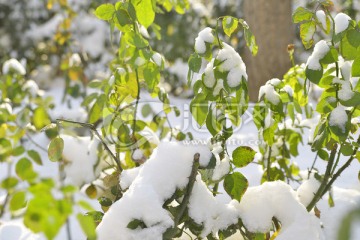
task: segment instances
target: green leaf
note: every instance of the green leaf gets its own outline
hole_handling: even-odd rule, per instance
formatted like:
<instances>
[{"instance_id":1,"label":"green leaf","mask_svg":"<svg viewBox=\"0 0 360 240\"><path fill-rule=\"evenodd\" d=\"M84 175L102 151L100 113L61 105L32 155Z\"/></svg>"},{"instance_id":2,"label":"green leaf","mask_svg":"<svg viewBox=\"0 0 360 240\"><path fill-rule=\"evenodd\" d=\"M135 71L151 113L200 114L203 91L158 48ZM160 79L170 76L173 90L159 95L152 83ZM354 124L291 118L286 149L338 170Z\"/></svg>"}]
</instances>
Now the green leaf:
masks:
<instances>
[{"instance_id":1,"label":"green leaf","mask_svg":"<svg viewBox=\"0 0 360 240\"><path fill-rule=\"evenodd\" d=\"M127 228L131 229L133 230L138 228L138 227L142 228L146 228L146 226L144 222L138 219L133 219L135 220L130 221L127 226Z\"/></svg>"},{"instance_id":2,"label":"green leaf","mask_svg":"<svg viewBox=\"0 0 360 240\"><path fill-rule=\"evenodd\" d=\"M240 201L247 189L249 184L247 179L246 179L244 175L243 175L239 172L234 172L234 173L227 175L224 180L224 188L226 192L230 195L232 199L236 199L236 200Z\"/></svg>"},{"instance_id":3,"label":"green leaf","mask_svg":"<svg viewBox=\"0 0 360 240\"><path fill-rule=\"evenodd\" d=\"M33 123L36 129L39 130L51 123L51 122L48 115L46 111L43 107L39 107L37 108L36 108L33 114Z\"/></svg>"},{"instance_id":4,"label":"green leaf","mask_svg":"<svg viewBox=\"0 0 360 240\"><path fill-rule=\"evenodd\" d=\"M131 20L129 15L127 11L123 9L118 9L116 12L116 18L118 22L121 25L119 26L124 26L131 23Z\"/></svg>"},{"instance_id":5,"label":"green leaf","mask_svg":"<svg viewBox=\"0 0 360 240\"><path fill-rule=\"evenodd\" d=\"M30 150L27 152L29 156L33 161L39 165L42 165L42 161L40 156L38 152L34 150Z\"/></svg>"},{"instance_id":6,"label":"green leaf","mask_svg":"<svg viewBox=\"0 0 360 240\"><path fill-rule=\"evenodd\" d=\"M228 35L230 37L233 32L237 29L238 25L238 20L236 18L229 16L225 16L222 22L223 29L226 35Z\"/></svg>"},{"instance_id":7,"label":"green leaf","mask_svg":"<svg viewBox=\"0 0 360 240\"><path fill-rule=\"evenodd\" d=\"M30 180L34 179L37 175L33 170L33 166L30 160L26 158L22 158L16 163L15 170L16 174L23 180Z\"/></svg>"},{"instance_id":8,"label":"green leaf","mask_svg":"<svg viewBox=\"0 0 360 240\"><path fill-rule=\"evenodd\" d=\"M225 116L221 114L222 115L218 116L214 113L212 107L211 109L210 107L209 112L206 118L206 126L210 133L214 136L218 133L220 132L221 128L221 121L223 121L225 120ZM215 110L216 112L216 109Z\"/></svg>"},{"instance_id":9,"label":"green leaf","mask_svg":"<svg viewBox=\"0 0 360 240\"><path fill-rule=\"evenodd\" d=\"M112 205L112 201L108 198L104 197L100 197L98 200L101 206L108 207L110 207Z\"/></svg>"},{"instance_id":10,"label":"green leaf","mask_svg":"<svg viewBox=\"0 0 360 240\"><path fill-rule=\"evenodd\" d=\"M232 156L234 165L239 168L247 166L248 164L252 162L256 153L251 147L245 146L240 146L233 151Z\"/></svg>"},{"instance_id":11,"label":"green leaf","mask_svg":"<svg viewBox=\"0 0 360 240\"><path fill-rule=\"evenodd\" d=\"M351 70L352 77L360 77L360 57L357 57L354 61L352 65L352 72Z\"/></svg>"},{"instance_id":12,"label":"green leaf","mask_svg":"<svg viewBox=\"0 0 360 240\"><path fill-rule=\"evenodd\" d=\"M311 20L314 14L309 10L303 7L298 7L295 11L292 16L294 24L295 23L299 23L304 21L308 21Z\"/></svg>"},{"instance_id":13,"label":"green leaf","mask_svg":"<svg viewBox=\"0 0 360 240\"><path fill-rule=\"evenodd\" d=\"M202 61L201 57L196 53L193 53L190 57L188 63L189 67L189 71L190 70L197 73L199 72L201 67Z\"/></svg>"},{"instance_id":14,"label":"green leaf","mask_svg":"<svg viewBox=\"0 0 360 240\"><path fill-rule=\"evenodd\" d=\"M64 142L62 138L58 137L55 137L50 143L48 150L48 156L50 161L56 162L62 159L62 154L64 146Z\"/></svg>"},{"instance_id":15,"label":"green leaf","mask_svg":"<svg viewBox=\"0 0 360 240\"><path fill-rule=\"evenodd\" d=\"M6 160L12 153L12 147L11 143L8 139L2 138L0 138L0 162L2 162Z\"/></svg>"},{"instance_id":16,"label":"green leaf","mask_svg":"<svg viewBox=\"0 0 360 240\"><path fill-rule=\"evenodd\" d=\"M354 150L353 151L353 146L349 143L345 142L341 147L340 149L341 153L345 156L350 156L352 155Z\"/></svg>"},{"instance_id":17,"label":"green leaf","mask_svg":"<svg viewBox=\"0 0 360 240\"><path fill-rule=\"evenodd\" d=\"M7 178L6 178L2 181L0 187L6 190L8 190L13 189L18 183L19 182L17 178L13 177L9 177Z\"/></svg>"},{"instance_id":18,"label":"green leaf","mask_svg":"<svg viewBox=\"0 0 360 240\"><path fill-rule=\"evenodd\" d=\"M91 216L81 215L83 214L79 213L77 215L77 219L83 231L87 237L88 240L95 240L96 238L96 232L95 230L96 226Z\"/></svg>"},{"instance_id":19,"label":"green leaf","mask_svg":"<svg viewBox=\"0 0 360 240\"><path fill-rule=\"evenodd\" d=\"M25 207L26 205L26 193L23 191L18 191L20 192L16 192L12 197L10 201L10 211L16 211Z\"/></svg>"},{"instance_id":20,"label":"green leaf","mask_svg":"<svg viewBox=\"0 0 360 240\"><path fill-rule=\"evenodd\" d=\"M322 159L326 161L328 161L329 157L329 155L327 151L323 149L319 149L318 154L318 156Z\"/></svg>"},{"instance_id":21,"label":"green leaf","mask_svg":"<svg viewBox=\"0 0 360 240\"><path fill-rule=\"evenodd\" d=\"M208 114L208 100L207 102L206 97L204 94L200 93L195 96L191 102L190 106L190 110L194 119L195 119L197 123L201 126L205 123L206 118Z\"/></svg>"},{"instance_id":22,"label":"green leaf","mask_svg":"<svg viewBox=\"0 0 360 240\"><path fill-rule=\"evenodd\" d=\"M354 29L351 29L346 32L346 36L348 40L349 44L355 48L358 48L360 45L360 32Z\"/></svg>"},{"instance_id":23,"label":"green leaf","mask_svg":"<svg viewBox=\"0 0 360 240\"><path fill-rule=\"evenodd\" d=\"M103 4L98 7L97 8L95 11L95 15L99 18L106 21L111 20L115 11L115 8L113 4L107 3L108 4Z\"/></svg>"},{"instance_id":24,"label":"green leaf","mask_svg":"<svg viewBox=\"0 0 360 240\"><path fill-rule=\"evenodd\" d=\"M99 96L99 97L94 104L91 109L89 115L89 122L92 123L93 123L100 119L102 115L102 112L104 108L106 100L106 98L104 94L103 94Z\"/></svg>"},{"instance_id":25,"label":"green leaf","mask_svg":"<svg viewBox=\"0 0 360 240\"><path fill-rule=\"evenodd\" d=\"M136 13L137 18L140 24L147 28L148 27L152 24L155 18L155 14L151 0L135 0L131 1L134 6Z\"/></svg>"},{"instance_id":26,"label":"green leaf","mask_svg":"<svg viewBox=\"0 0 360 240\"><path fill-rule=\"evenodd\" d=\"M302 40L302 42L305 48L307 49L311 48L314 43L314 41L313 36L316 30L316 22L314 21L308 21L310 22L306 22L300 25L300 36Z\"/></svg>"},{"instance_id":27,"label":"green leaf","mask_svg":"<svg viewBox=\"0 0 360 240\"><path fill-rule=\"evenodd\" d=\"M313 83L315 84L319 84L320 81L323 75L323 69L318 70L314 70L310 69L307 66L305 73L306 73L306 77Z\"/></svg>"}]
</instances>

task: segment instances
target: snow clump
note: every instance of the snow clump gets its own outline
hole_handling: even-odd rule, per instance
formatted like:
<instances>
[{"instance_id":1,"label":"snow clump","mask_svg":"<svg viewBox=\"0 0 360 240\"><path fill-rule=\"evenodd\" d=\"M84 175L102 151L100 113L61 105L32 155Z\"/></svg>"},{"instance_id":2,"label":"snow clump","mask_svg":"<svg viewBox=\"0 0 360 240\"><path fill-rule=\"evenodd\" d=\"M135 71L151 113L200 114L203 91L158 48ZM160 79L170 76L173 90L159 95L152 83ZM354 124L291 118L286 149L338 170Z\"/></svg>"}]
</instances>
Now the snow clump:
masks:
<instances>
[{"instance_id":1,"label":"snow clump","mask_svg":"<svg viewBox=\"0 0 360 240\"><path fill-rule=\"evenodd\" d=\"M335 126L340 128L343 133L347 132L346 131L346 124L348 120L348 116L346 112L344 107L342 105L338 105L330 114L329 119L329 125L334 127Z\"/></svg>"},{"instance_id":2,"label":"snow clump","mask_svg":"<svg viewBox=\"0 0 360 240\"><path fill-rule=\"evenodd\" d=\"M337 34L342 32L348 28L349 24L349 22L351 19L349 16L343 13L340 13L336 15L334 19L335 23L335 33Z\"/></svg>"},{"instance_id":3,"label":"snow clump","mask_svg":"<svg viewBox=\"0 0 360 240\"><path fill-rule=\"evenodd\" d=\"M26 73L26 71L23 65L17 60L13 58L8 60L3 64L3 66L2 71L4 75L9 73L11 70L21 75L25 75Z\"/></svg>"},{"instance_id":4,"label":"snow clump","mask_svg":"<svg viewBox=\"0 0 360 240\"><path fill-rule=\"evenodd\" d=\"M306 209L299 201L294 190L290 186L283 182L279 181L274 182L267 182L259 186L248 188L238 206L238 210L240 211L240 216L247 229L252 232L266 232L270 230L272 226L272 218L275 217L281 222L282 226L278 236L276 239L282 240L286 240L290 239L295 240L303 240L307 239L318 240L324 240L319 220L314 216L308 213Z\"/></svg>"},{"instance_id":5,"label":"snow clump","mask_svg":"<svg viewBox=\"0 0 360 240\"><path fill-rule=\"evenodd\" d=\"M223 43L223 47L219 52L216 59L221 61L222 62L220 66L219 65L219 70L223 72L229 72L227 76L227 83L230 87L234 88L239 86L243 77L244 77L246 81L248 77L246 71L246 67L241 57L240 56L232 47L225 43Z\"/></svg>"},{"instance_id":6,"label":"snow clump","mask_svg":"<svg viewBox=\"0 0 360 240\"><path fill-rule=\"evenodd\" d=\"M96 179L101 170L97 168L94 172L94 166L96 166L98 162L97 151L97 147L99 143L99 140L88 137L74 137L67 135L61 135L61 137L64 141L64 146L63 155L66 163L64 168L65 176L66 174L65 182L71 184L78 186L82 186L84 184L89 183Z\"/></svg>"},{"instance_id":7,"label":"snow clump","mask_svg":"<svg viewBox=\"0 0 360 240\"><path fill-rule=\"evenodd\" d=\"M325 12L323 10L319 10L316 12L316 16L319 21L324 29L327 29L326 16Z\"/></svg>"},{"instance_id":8,"label":"snow clump","mask_svg":"<svg viewBox=\"0 0 360 240\"><path fill-rule=\"evenodd\" d=\"M212 33L212 29L208 27L206 27L206 28L199 32L198 36L195 40L195 51L200 54L204 54L206 51L206 42L209 43L213 43L214 39L214 35Z\"/></svg>"},{"instance_id":9,"label":"snow clump","mask_svg":"<svg viewBox=\"0 0 360 240\"><path fill-rule=\"evenodd\" d=\"M268 81L267 82L267 83L259 89L259 102L262 97L265 97L268 101L274 105L277 105L280 101L280 96L276 91L273 84L272 83L278 84L277 83L279 82L275 80L277 79L272 79Z\"/></svg>"},{"instance_id":10,"label":"snow clump","mask_svg":"<svg viewBox=\"0 0 360 240\"><path fill-rule=\"evenodd\" d=\"M313 51L311 55L308 59L306 65L308 69L315 70L321 70L322 66L321 68L320 60L325 57L325 56L330 50L329 46L328 45L325 40L320 40L315 46Z\"/></svg>"},{"instance_id":11,"label":"snow clump","mask_svg":"<svg viewBox=\"0 0 360 240\"><path fill-rule=\"evenodd\" d=\"M188 182L196 152L200 154L200 166L207 166L211 157L211 153L207 146L185 146L180 143L168 142L162 142L154 151L149 160L144 163L138 173L134 172L132 174L136 176L132 183L121 199L113 204L104 216L102 221L97 228L98 240L110 239L114 240L129 239L162 239L162 235L168 228L173 226L174 222L169 213L162 206L166 200L170 198L176 190L185 188ZM142 220L147 227L145 228L130 229L126 226L135 219ZM129 184L124 182L126 178L131 182L130 176L121 178L120 180L122 187Z\"/></svg>"}]
</instances>

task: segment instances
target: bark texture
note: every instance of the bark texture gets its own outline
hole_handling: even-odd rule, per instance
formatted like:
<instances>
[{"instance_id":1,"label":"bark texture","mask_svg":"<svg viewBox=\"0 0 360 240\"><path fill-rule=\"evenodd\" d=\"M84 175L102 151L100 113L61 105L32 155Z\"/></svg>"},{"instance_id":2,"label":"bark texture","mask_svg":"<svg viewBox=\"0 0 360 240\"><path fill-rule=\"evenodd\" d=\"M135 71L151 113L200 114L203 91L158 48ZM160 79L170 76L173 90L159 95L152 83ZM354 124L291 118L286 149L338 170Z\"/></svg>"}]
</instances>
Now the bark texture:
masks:
<instances>
[{"instance_id":1,"label":"bark texture","mask_svg":"<svg viewBox=\"0 0 360 240\"><path fill-rule=\"evenodd\" d=\"M244 61L247 67L247 72L249 76L249 85L250 101L257 101L259 88L268 80L272 78L281 78L287 71L291 65L287 49L287 45L293 43L294 34L294 26L292 23L292 11L291 0L244 0L243 7L244 18L247 22L256 38L259 48L257 56L253 57L248 49L244 49Z\"/></svg>"}]
</instances>

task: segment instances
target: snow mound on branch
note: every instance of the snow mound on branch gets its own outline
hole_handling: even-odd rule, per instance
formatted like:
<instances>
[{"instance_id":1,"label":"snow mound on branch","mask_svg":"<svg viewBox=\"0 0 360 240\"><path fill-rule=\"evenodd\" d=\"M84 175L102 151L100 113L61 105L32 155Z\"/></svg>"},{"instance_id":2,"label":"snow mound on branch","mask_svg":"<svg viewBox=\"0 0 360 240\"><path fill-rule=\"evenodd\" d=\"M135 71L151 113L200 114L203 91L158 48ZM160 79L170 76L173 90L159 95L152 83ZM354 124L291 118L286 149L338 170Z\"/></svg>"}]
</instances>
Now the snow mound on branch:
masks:
<instances>
[{"instance_id":1,"label":"snow mound on branch","mask_svg":"<svg viewBox=\"0 0 360 240\"><path fill-rule=\"evenodd\" d=\"M338 105L330 114L329 119L329 125L335 127L335 126L341 129L341 130L344 134L346 131L346 124L348 120L348 116L345 109L342 105Z\"/></svg>"},{"instance_id":2,"label":"snow mound on branch","mask_svg":"<svg viewBox=\"0 0 360 240\"><path fill-rule=\"evenodd\" d=\"M306 240L310 239L314 240L323 239L322 232L319 220L314 216L308 213L303 205L299 201L294 190L290 186L283 182L279 181L267 182L259 186L248 188L241 201L238 207L242 221L249 231L254 232L265 232L269 231L272 225L272 218L275 217L281 222L282 226L280 233L276 239L281 240L286 240L290 239L295 240Z\"/></svg>"},{"instance_id":3,"label":"snow mound on branch","mask_svg":"<svg viewBox=\"0 0 360 240\"><path fill-rule=\"evenodd\" d=\"M334 19L335 23L335 33L337 34L341 32L342 32L348 28L349 24L349 22L351 19L349 16L343 13L340 13L336 15Z\"/></svg>"},{"instance_id":4,"label":"snow mound on branch","mask_svg":"<svg viewBox=\"0 0 360 240\"><path fill-rule=\"evenodd\" d=\"M277 83L276 79L272 79L268 81L267 81L265 85L261 87L260 86L259 95L259 102L263 96L270 102L274 105L275 105L279 104L280 100L280 96L277 92L274 87L275 86L274 83L276 84Z\"/></svg>"},{"instance_id":5,"label":"snow mound on branch","mask_svg":"<svg viewBox=\"0 0 360 240\"><path fill-rule=\"evenodd\" d=\"M206 27L206 28L199 32L198 36L195 40L195 50L200 54L204 54L206 51L206 42L209 43L213 43L214 39L214 37L212 33L212 29L208 27Z\"/></svg>"},{"instance_id":6,"label":"snow mound on branch","mask_svg":"<svg viewBox=\"0 0 360 240\"><path fill-rule=\"evenodd\" d=\"M322 66L321 68L320 60L325 57L328 52L330 51L330 47L328 45L325 40L320 40L315 46L313 52L309 58L308 59L306 65L308 69L315 70L321 70Z\"/></svg>"},{"instance_id":7,"label":"snow mound on branch","mask_svg":"<svg viewBox=\"0 0 360 240\"><path fill-rule=\"evenodd\" d=\"M310 203L320 186L320 182L314 177L314 174L312 174L309 179L305 180L299 187L297 190L297 195L301 203L305 206L306 206Z\"/></svg>"},{"instance_id":8,"label":"snow mound on branch","mask_svg":"<svg viewBox=\"0 0 360 240\"><path fill-rule=\"evenodd\" d=\"M110 239L114 240L129 239L162 239L162 235L167 229L173 225L173 221L168 212L162 206L166 200L170 198L176 190L185 188L188 182L192 167L195 153L200 153L200 166L207 166L211 156L210 150L205 146L185 146L180 143L162 142L142 167L127 191L121 199L112 205L97 228L98 240L105 240ZM135 219L142 221L147 227L142 229L138 228L132 230L126 226Z\"/></svg>"},{"instance_id":9,"label":"snow mound on branch","mask_svg":"<svg viewBox=\"0 0 360 240\"><path fill-rule=\"evenodd\" d=\"M25 75L26 73L26 71L23 65L17 60L13 58L8 60L3 64L3 66L2 71L4 75L9 73L11 70L21 75Z\"/></svg>"},{"instance_id":10,"label":"snow mound on branch","mask_svg":"<svg viewBox=\"0 0 360 240\"><path fill-rule=\"evenodd\" d=\"M89 137L74 137L67 135L61 135L61 137L64 141L64 145L63 156L65 158L66 164L64 168L65 176L66 174L65 182L78 186L81 186L86 183L89 183L96 179L100 169L96 169L94 172L94 166L96 166L98 161L97 154L97 147L99 142L96 138L92 139Z\"/></svg>"},{"instance_id":11,"label":"snow mound on branch","mask_svg":"<svg viewBox=\"0 0 360 240\"><path fill-rule=\"evenodd\" d=\"M218 230L226 229L230 225L237 223L239 218L237 209L236 208L237 201L233 200L228 204L224 204L218 201L209 190L205 184L201 179L201 175L198 175L189 201L188 210L189 216L198 224L202 224L204 227L200 237L204 238L211 233L217 234Z\"/></svg>"}]
</instances>

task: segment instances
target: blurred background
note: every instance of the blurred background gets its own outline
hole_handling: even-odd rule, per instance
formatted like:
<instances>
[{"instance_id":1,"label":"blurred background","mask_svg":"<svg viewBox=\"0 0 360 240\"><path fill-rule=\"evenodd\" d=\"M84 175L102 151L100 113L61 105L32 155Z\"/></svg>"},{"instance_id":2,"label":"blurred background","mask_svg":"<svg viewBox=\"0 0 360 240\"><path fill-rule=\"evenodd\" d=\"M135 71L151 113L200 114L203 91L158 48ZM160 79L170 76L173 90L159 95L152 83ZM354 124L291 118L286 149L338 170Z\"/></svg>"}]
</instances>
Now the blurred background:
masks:
<instances>
[{"instance_id":1,"label":"blurred background","mask_svg":"<svg viewBox=\"0 0 360 240\"><path fill-rule=\"evenodd\" d=\"M110 28L109 24L96 18L94 14L96 7L105 2L115 3L115 0L10 0L0 0L0 65L9 58L19 59L27 69L28 78L35 80L41 88L47 89L55 78L60 77L67 79L67 94L75 98L84 96L84 86L93 79L103 79L110 76L110 70L108 65L116 53L116 47L119 43L119 32ZM168 66L162 76L162 85L169 92L177 96L187 97L191 95L187 90L186 82L187 66L187 59L193 51L194 40L200 30L207 26L215 26L217 17L227 15L243 18L248 22L258 42L259 48L258 56L254 57L245 49L241 30L229 40L245 60L249 77L251 100L256 100L258 89L264 82L274 77L282 78L283 74L292 66L287 49L288 44L295 44L295 63L305 62L310 51L305 51L299 39L299 29L291 20L292 11L298 6L315 7L317 1L295 0L213 0L189 0L188 5L188 10L181 14L174 11L169 13L158 14L155 20L155 24L148 29L148 33L153 49L164 54ZM341 10L353 18L359 19L360 5L359 0L336 0L332 9L334 15Z\"/></svg>"}]
</instances>

